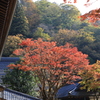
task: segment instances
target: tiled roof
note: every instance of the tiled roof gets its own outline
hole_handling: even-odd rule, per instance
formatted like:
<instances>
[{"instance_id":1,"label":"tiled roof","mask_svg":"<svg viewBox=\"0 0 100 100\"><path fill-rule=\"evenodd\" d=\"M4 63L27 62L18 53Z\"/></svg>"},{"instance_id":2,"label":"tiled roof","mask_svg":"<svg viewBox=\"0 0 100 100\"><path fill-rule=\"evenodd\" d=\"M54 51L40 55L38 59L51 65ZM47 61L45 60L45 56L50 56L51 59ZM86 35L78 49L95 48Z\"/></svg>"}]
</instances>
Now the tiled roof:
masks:
<instances>
[{"instance_id":1,"label":"tiled roof","mask_svg":"<svg viewBox=\"0 0 100 100\"><path fill-rule=\"evenodd\" d=\"M81 85L77 82L76 83L67 85L59 89L56 96L58 97L56 98L60 98L73 97L81 97L94 96L94 93L92 92L87 92L86 90L82 90L80 89Z\"/></svg>"},{"instance_id":2,"label":"tiled roof","mask_svg":"<svg viewBox=\"0 0 100 100\"><path fill-rule=\"evenodd\" d=\"M0 79L4 74L5 76L5 69L9 68L7 67L10 63L14 63L20 59L17 57L1 57L0 64ZM2 82L1 79L0 82Z\"/></svg>"},{"instance_id":3,"label":"tiled roof","mask_svg":"<svg viewBox=\"0 0 100 100\"><path fill-rule=\"evenodd\" d=\"M0 62L15 62L19 60L19 57L1 57L1 61Z\"/></svg>"},{"instance_id":4,"label":"tiled roof","mask_svg":"<svg viewBox=\"0 0 100 100\"><path fill-rule=\"evenodd\" d=\"M57 97L60 98L66 97L69 96L69 92L75 89L79 84L77 83L75 84L67 85L59 89L58 94L57 92Z\"/></svg>"}]
</instances>

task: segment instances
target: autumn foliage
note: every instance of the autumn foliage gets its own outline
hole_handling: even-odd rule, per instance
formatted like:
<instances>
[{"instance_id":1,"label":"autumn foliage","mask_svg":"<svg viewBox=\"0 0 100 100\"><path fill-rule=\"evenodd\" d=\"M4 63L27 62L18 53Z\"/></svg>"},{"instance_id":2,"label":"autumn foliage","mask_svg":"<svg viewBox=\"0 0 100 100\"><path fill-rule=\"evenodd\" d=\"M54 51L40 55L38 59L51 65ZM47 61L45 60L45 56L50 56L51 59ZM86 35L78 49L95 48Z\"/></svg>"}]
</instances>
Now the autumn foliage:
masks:
<instances>
[{"instance_id":1,"label":"autumn foliage","mask_svg":"<svg viewBox=\"0 0 100 100\"><path fill-rule=\"evenodd\" d=\"M77 79L81 78L77 75L79 71L84 69L89 63L87 59L87 55L83 54L82 52L78 51L76 47L74 47L70 44L67 43L66 45L62 46L56 46L56 42L46 42L41 39L36 40L26 39L25 41L24 39L20 45L23 46L23 49L18 49L14 51L14 54L20 56L21 56L21 63L19 64L10 64L8 67L12 68L10 69L17 67L25 71L30 70L34 72L34 76L37 76L40 82L38 86L39 86L41 98L44 100L56 100L55 97L56 93L60 87L61 87L67 84L72 83Z\"/></svg>"},{"instance_id":2,"label":"autumn foliage","mask_svg":"<svg viewBox=\"0 0 100 100\"><path fill-rule=\"evenodd\" d=\"M64 2L65 3L77 3L77 0L63 0ZM92 0L87 0L87 3L91 1ZM73 1L74 2L72 2L72 1Z\"/></svg>"},{"instance_id":3,"label":"autumn foliage","mask_svg":"<svg viewBox=\"0 0 100 100\"><path fill-rule=\"evenodd\" d=\"M82 81L80 82L83 86L84 83L84 87L81 88L86 89L88 90L86 91L92 91L90 90L94 91L93 90L95 91L100 88L100 61L97 61L97 62L93 64L88 66L85 70L81 70L80 73L81 78L82 76Z\"/></svg>"},{"instance_id":4,"label":"autumn foliage","mask_svg":"<svg viewBox=\"0 0 100 100\"><path fill-rule=\"evenodd\" d=\"M93 64L88 66L85 70L81 70L79 73L81 78L82 78L82 81L79 83L84 86L80 89L87 89L87 91L91 91L94 92L95 96L95 100L100 100L98 98L100 95L100 61L97 61L97 62Z\"/></svg>"},{"instance_id":5,"label":"autumn foliage","mask_svg":"<svg viewBox=\"0 0 100 100\"><path fill-rule=\"evenodd\" d=\"M86 19L90 21L88 22L94 23L99 20L100 20L100 7L99 9L93 10L88 13L85 14L79 17L81 17L81 20L85 20Z\"/></svg>"},{"instance_id":6,"label":"autumn foliage","mask_svg":"<svg viewBox=\"0 0 100 100\"><path fill-rule=\"evenodd\" d=\"M63 0L65 4L66 3L77 3L77 0Z\"/></svg>"}]
</instances>

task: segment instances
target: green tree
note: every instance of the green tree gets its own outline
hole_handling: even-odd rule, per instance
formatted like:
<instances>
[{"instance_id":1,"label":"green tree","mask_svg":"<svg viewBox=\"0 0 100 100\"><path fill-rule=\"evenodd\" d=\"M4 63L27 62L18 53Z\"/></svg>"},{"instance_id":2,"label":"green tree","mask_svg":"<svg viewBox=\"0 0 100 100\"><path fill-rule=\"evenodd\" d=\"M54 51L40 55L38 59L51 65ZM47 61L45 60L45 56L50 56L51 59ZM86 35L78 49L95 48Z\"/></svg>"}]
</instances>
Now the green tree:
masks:
<instances>
[{"instance_id":1,"label":"green tree","mask_svg":"<svg viewBox=\"0 0 100 100\"><path fill-rule=\"evenodd\" d=\"M95 42L100 42L100 27L96 27L92 25L87 25L89 26L84 27L84 30L87 32L94 32L94 36L96 40Z\"/></svg>"},{"instance_id":2,"label":"green tree","mask_svg":"<svg viewBox=\"0 0 100 100\"><path fill-rule=\"evenodd\" d=\"M70 29L78 30L80 27L81 22L79 18L78 20L78 16L80 16L80 12L79 11L75 6L69 5L60 5L60 6L54 3L51 3L46 0L39 0L41 1L37 1L36 4L40 12L40 20L41 20L40 22L45 25L49 27L48 28L51 33L49 33L50 36L54 35L52 34L55 33L60 29L67 29L65 28Z\"/></svg>"},{"instance_id":3,"label":"green tree","mask_svg":"<svg viewBox=\"0 0 100 100\"><path fill-rule=\"evenodd\" d=\"M65 29L60 29L57 34L55 34L54 38L53 36L53 41L56 41L58 45L65 45L67 42L72 44L75 45L77 41L79 34L77 31Z\"/></svg>"},{"instance_id":4,"label":"green tree","mask_svg":"<svg viewBox=\"0 0 100 100\"><path fill-rule=\"evenodd\" d=\"M100 33L99 35L100 31L100 27L96 27L92 25L87 23L87 26L86 23L82 23L85 24L83 28L82 30L81 28L81 32L83 29L85 33L84 37L88 37L84 39L85 40L81 39L84 40L78 43L79 44L79 48L78 46L79 50L80 50L84 53L90 55L88 56L92 59L92 63L95 63L97 61L95 60L100 60L100 47L99 49L100 41ZM94 39L92 42L91 39L92 39L91 36L95 38Z\"/></svg>"},{"instance_id":5,"label":"green tree","mask_svg":"<svg viewBox=\"0 0 100 100\"><path fill-rule=\"evenodd\" d=\"M19 48L21 47L17 44L21 43L21 42L23 38L24 37L20 34L19 34L15 36L10 35L8 36L6 41L5 44L3 52L3 56L7 57L11 55L15 49Z\"/></svg>"},{"instance_id":6,"label":"green tree","mask_svg":"<svg viewBox=\"0 0 100 100\"><path fill-rule=\"evenodd\" d=\"M59 23L59 28L63 29L67 29L65 28L70 29L75 29L75 31L78 27L79 28L80 23L80 19L78 19L78 16L80 16L80 12L79 11L75 6L71 5L60 5L61 9L62 9L61 14L60 18L59 16L59 21L60 25ZM76 28L76 26L77 26L77 27Z\"/></svg>"},{"instance_id":7,"label":"green tree","mask_svg":"<svg viewBox=\"0 0 100 100\"><path fill-rule=\"evenodd\" d=\"M56 4L51 3L53 4L51 4L47 7L42 15L41 21L42 20L41 22L46 24L47 25L51 26L55 28L56 28L56 27L58 23L57 21L59 20L57 20L61 15L61 8Z\"/></svg>"},{"instance_id":8,"label":"green tree","mask_svg":"<svg viewBox=\"0 0 100 100\"><path fill-rule=\"evenodd\" d=\"M28 94L34 96L38 96L38 94L35 90L37 87L35 80L32 73L34 72L28 71L19 70L18 68L13 68L15 69L10 70L12 69L9 69L5 71L6 73L6 75L2 78L3 82L3 84L7 85L8 87L9 88L20 92Z\"/></svg>"},{"instance_id":9,"label":"green tree","mask_svg":"<svg viewBox=\"0 0 100 100\"><path fill-rule=\"evenodd\" d=\"M99 47L100 43L100 42L96 42L89 44L85 46L82 48L82 52L88 54L94 61L95 62L98 60L100 60L100 45Z\"/></svg>"},{"instance_id":10,"label":"green tree","mask_svg":"<svg viewBox=\"0 0 100 100\"><path fill-rule=\"evenodd\" d=\"M36 1L35 3L37 7L39 10L40 18L40 22L39 27L43 28L45 30L43 31L47 33L51 36L53 32L54 34L54 27L56 27L52 25L57 22L55 21L57 18L57 16L59 16L58 10L59 12L59 6L55 4L51 3L46 0L39 0L41 1Z\"/></svg>"},{"instance_id":11,"label":"green tree","mask_svg":"<svg viewBox=\"0 0 100 100\"><path fill-rule=\"evenodd\" d=\"M39 26L33 35L34 40L35 39L42 38L44 40L50 40L50 36L46 33L42 32L45 31L41 28Z\"/></svg>"},{"instance_id":12,"label":"green tree","mask_svg":"<svg viewBox=\"0 0 100 100\"><path fill-rule=\"evenodd\" d=\"M67 42L68 42L74 45L75 46L79 47L77 48L81 50L82 46L83 48L85 44L86 45L90 43L93 43L95 39L94 40L93 33L91 32L88 33L83 30L77 30L79 31L65 29L61 29L57 32L59 33L55 35L53 39L55 41L57 41L58 45L65 45L66 43Z\"/></svg>"},{"instance_id":13,"label":"green tree","mask_svg":"<svg viewBox=\"0 0 100 100\"><path fill-rule=\"evenodd\" d=\"M46 12L44 11L53 3L51 3L46 0L39 0L35 2L36 5L39 10L40 15L42 15Z\"/></svg>"},{"instance_id":14,"label":"green tree","mask_svg":"<svg viewBox=\"0 0 100 100\"><path fill-rule=\"evenodd\" d=\"M88 45L94 42L95 41L95 37L93 35L95 34L92 32L87 32L83 29L80 29L79 31L78 29L79 35L77 43L77 48L78 46L79 50L83 50L81 49L86 45Z\"/></svg>"},{"instance_id":15,"label":"green tree","mask_svg":"<svg viewBox=\"0 0 100 100\"><path fill-rule=\"evenodd\" d=\"M11 27L9 33L9 35L14 35L21 34L26 37L28 36L30 32L29 31L28 21L26 17L23 9L21 4L18 2L17 1L17 5L16 8L12 22Z\"/></svg>"},{"instance_id":16,"label":"green tree","mask_svg":"<svg viewBox=\"0 0 100 100\"><path fill-rule=\"evenodd\" d=\"M23 8L25 12L25 14L28 20L29 24L30 31L33 32L34 29L38 26L40 19L39 15L40 17L39 12L39 11L35 4L32 0L20 0L22 5L23 5Z\"/></svg>"}]
</instances>

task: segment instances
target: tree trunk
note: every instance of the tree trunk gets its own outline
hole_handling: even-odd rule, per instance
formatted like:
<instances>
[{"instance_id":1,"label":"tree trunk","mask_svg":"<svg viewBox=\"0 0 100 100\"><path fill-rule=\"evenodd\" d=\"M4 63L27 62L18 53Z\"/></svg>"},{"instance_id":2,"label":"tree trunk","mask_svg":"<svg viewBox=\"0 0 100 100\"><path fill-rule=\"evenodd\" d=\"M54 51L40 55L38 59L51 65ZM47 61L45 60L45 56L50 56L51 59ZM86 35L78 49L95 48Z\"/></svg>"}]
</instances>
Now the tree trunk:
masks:
<instances>
[{"instance_id":1,"label":"tree trunk","mask_svg":"<svg viewBox=\"0 0 100 100\"><path fill-rule=\"evenodd\" d=\"M99 97L97 92L95 95L96 100L99 100Z\"/></svg>"},{"instance_id":2,"label":"tree trunk","mask_svg":"<svg viewBox=\"0 0 100 100\"><path fill-rule=\"evenodd\" d=\"M42 90L41 92L41 96L43 100L48 100L48 99L46 95L45 90Z\"/></svg>"},{"instance_id":3,"label":"tree trunk","mask_svg":"<svg viewBox=\"0 0 100 100\"><path fill-rule=\"evenodd\" d=\"M53 95L48 95L44 92L42 90L41 96L42 94L42 99L45 100L58 100L56 97L55 99L55 95L51 94Z\"/></svg>"},{"instance_id":4,"label":"tree trunk","mask_svg":"<svg viewBox=\"0 0 100 100\"><path fill-rule=\"evenodd\" d=\"M54 97L51 97L46 100L58 100L58 99Z\"/></svg>"},{"instance_id":5,"label":"tree trunk","mask_svg":"<svg viewBox=\"0 0 100 100\"><path fill-rule=\"evenodd\" d=\"M99 100L99 98L100 97L96 96L96 100Z\"/></svg>"}]
</instances>

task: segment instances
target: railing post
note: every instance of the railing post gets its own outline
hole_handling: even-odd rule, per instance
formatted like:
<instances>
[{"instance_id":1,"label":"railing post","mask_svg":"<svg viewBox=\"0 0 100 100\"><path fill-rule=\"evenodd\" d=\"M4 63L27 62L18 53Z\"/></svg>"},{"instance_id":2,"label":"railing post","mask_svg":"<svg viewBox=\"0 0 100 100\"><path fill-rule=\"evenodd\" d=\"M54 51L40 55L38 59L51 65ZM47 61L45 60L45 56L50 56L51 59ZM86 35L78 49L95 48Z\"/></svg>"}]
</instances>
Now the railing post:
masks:
<instances>
[{"instance_id":1,"label":"railing post","mask_svg":"<svg viewBox=\"0 0 100 100\"><path fill-rule=\"evenodd\" d=\"M0 86L0 100L7 100L5 99L4 98L4 92L5 88L2 86Z\"/></svg>"}]
</instances>

